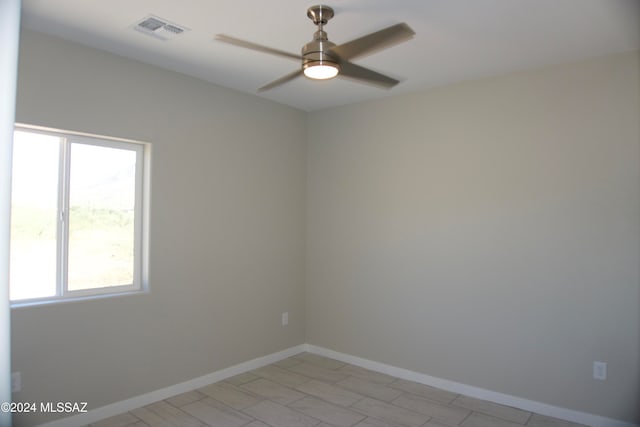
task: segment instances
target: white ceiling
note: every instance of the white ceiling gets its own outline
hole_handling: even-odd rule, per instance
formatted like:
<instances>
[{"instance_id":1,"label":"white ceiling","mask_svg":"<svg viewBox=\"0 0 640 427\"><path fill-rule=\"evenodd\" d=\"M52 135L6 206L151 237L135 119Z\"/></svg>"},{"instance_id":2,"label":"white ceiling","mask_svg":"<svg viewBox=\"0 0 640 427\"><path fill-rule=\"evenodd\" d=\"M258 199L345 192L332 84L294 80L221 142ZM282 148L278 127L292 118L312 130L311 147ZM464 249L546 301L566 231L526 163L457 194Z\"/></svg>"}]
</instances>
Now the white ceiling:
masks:
<instances>
[{"instance_id":1,"label":"white ceiling","mask_svg":"<svg viewBox=\"0 0 640 427\"><path fill-rule=\"evenodd\" d=\"M617 52L640 49L640 0L327 0L326 4L334 8L336 15L325 28L332 42L339 44L400 22L406 22L417 34L413 40L353 61L402 81L389 91L339 78L327 81L313 81L302 78L257 95L271 100L309 111L433 87L461 81ZM23 0L23 26L203 79L213 83L249 93L256 93L257 88L296 69L300 64L290 60L228 45L214 40L215 34L222 33L297 54L305 43L311 40L315 27L306 16L306 10L315 1L213 0ZM133 25L149 13L191 29L173 40L161 41L133 30Z\"/></svg>"}]
</instances>

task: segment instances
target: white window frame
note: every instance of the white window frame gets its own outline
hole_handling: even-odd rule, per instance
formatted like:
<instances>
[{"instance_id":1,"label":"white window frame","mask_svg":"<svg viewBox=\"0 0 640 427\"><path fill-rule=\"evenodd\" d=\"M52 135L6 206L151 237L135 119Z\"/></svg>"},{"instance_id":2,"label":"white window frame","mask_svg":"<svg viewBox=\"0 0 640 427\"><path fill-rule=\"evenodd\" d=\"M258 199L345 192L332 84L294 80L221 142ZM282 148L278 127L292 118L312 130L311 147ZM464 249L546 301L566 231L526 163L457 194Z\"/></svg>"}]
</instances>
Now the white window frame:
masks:
<instances>
[{"instance_id":1,"label":"white window frame","mask_svg":"<svg viewBox=\"0 0 640 427\"><path fill-rule=\"evenodd\" d=\"M56 252L57 260L56 295L52 296L11 301L12 308L107 297L127 295L148 292L149 227L150 187L150 160L151 144L145 142L49 128L16 123L14 130L53 136L61 139L60 147L58 187L58 210ZM132 284L77 290L68 290L68 247L69 225L67 218L69 207L70 170L71 148L73 144L82 144L128 150L136 152L134 219L134 268Z\"/></svg>"}]
</instances>

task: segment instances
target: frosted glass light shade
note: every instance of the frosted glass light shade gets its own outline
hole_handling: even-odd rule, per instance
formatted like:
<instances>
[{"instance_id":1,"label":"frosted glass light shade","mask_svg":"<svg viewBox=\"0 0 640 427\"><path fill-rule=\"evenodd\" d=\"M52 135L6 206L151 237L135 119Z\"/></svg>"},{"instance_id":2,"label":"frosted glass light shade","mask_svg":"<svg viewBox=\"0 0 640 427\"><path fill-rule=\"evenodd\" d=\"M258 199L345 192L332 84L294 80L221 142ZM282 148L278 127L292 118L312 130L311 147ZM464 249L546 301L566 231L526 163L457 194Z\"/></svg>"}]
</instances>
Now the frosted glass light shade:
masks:
<instances>
[{"instance_id":1,"label":"frosted glass light shade","mask_svg":"<svg viewBox=\"0 0 640 427\"><path fill-rule=\"evenodd\" d=\"M312 79L321 80L329 79L334 77L338 75L339 70L336 66L332 65L327 65L326 63L324 64L315 65L304 68L304 72L305 76Z\"/></svg>"}]
</instances>

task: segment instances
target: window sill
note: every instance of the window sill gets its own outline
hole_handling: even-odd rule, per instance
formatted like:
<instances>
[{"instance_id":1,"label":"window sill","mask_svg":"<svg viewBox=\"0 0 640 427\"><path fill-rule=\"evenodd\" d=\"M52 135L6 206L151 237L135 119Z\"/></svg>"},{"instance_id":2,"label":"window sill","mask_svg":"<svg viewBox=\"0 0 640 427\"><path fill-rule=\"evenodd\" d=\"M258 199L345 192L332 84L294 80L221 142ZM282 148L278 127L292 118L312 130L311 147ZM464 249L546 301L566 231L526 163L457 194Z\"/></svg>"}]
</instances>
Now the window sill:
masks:
<instances>
[{"instance_id":1,"label":"window sill","mask_svg":"<svg viewBox=\"0 0 640 427\"><path fill-rule=\"evenodd\" d=\"M17 309L33 307L56 304L69 303L81 301L115 298L145 294L149 294L149 290L143 289L141 290L129 290L120 292L116 292L104 294L85 295L79 296L73 296L57 298L50 298L34 300L16 301L10 304L11 309Z\"/></svg>"}]
</instances>

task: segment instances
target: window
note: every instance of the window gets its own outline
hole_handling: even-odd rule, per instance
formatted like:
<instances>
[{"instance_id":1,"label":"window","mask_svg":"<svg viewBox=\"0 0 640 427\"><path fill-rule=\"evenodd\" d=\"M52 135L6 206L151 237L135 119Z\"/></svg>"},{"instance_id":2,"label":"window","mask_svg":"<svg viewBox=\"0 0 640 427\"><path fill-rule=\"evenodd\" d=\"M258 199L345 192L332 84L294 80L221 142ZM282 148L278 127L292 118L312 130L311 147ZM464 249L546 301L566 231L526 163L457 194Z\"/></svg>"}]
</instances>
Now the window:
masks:
<instances>
[{"instance_id":1,"label":"window","mask_svg":"<svg viewBox=\"0 0 640 427\"><path fill-rule=\"evenodd\" d=\"M146 239L148 207L149 145L143 143L22 126L17 126L14 132L11 221L10 271L10 298L13 305L20 305L141 291L145 289L147 256Z\"/></svg>"}]
</instances>

